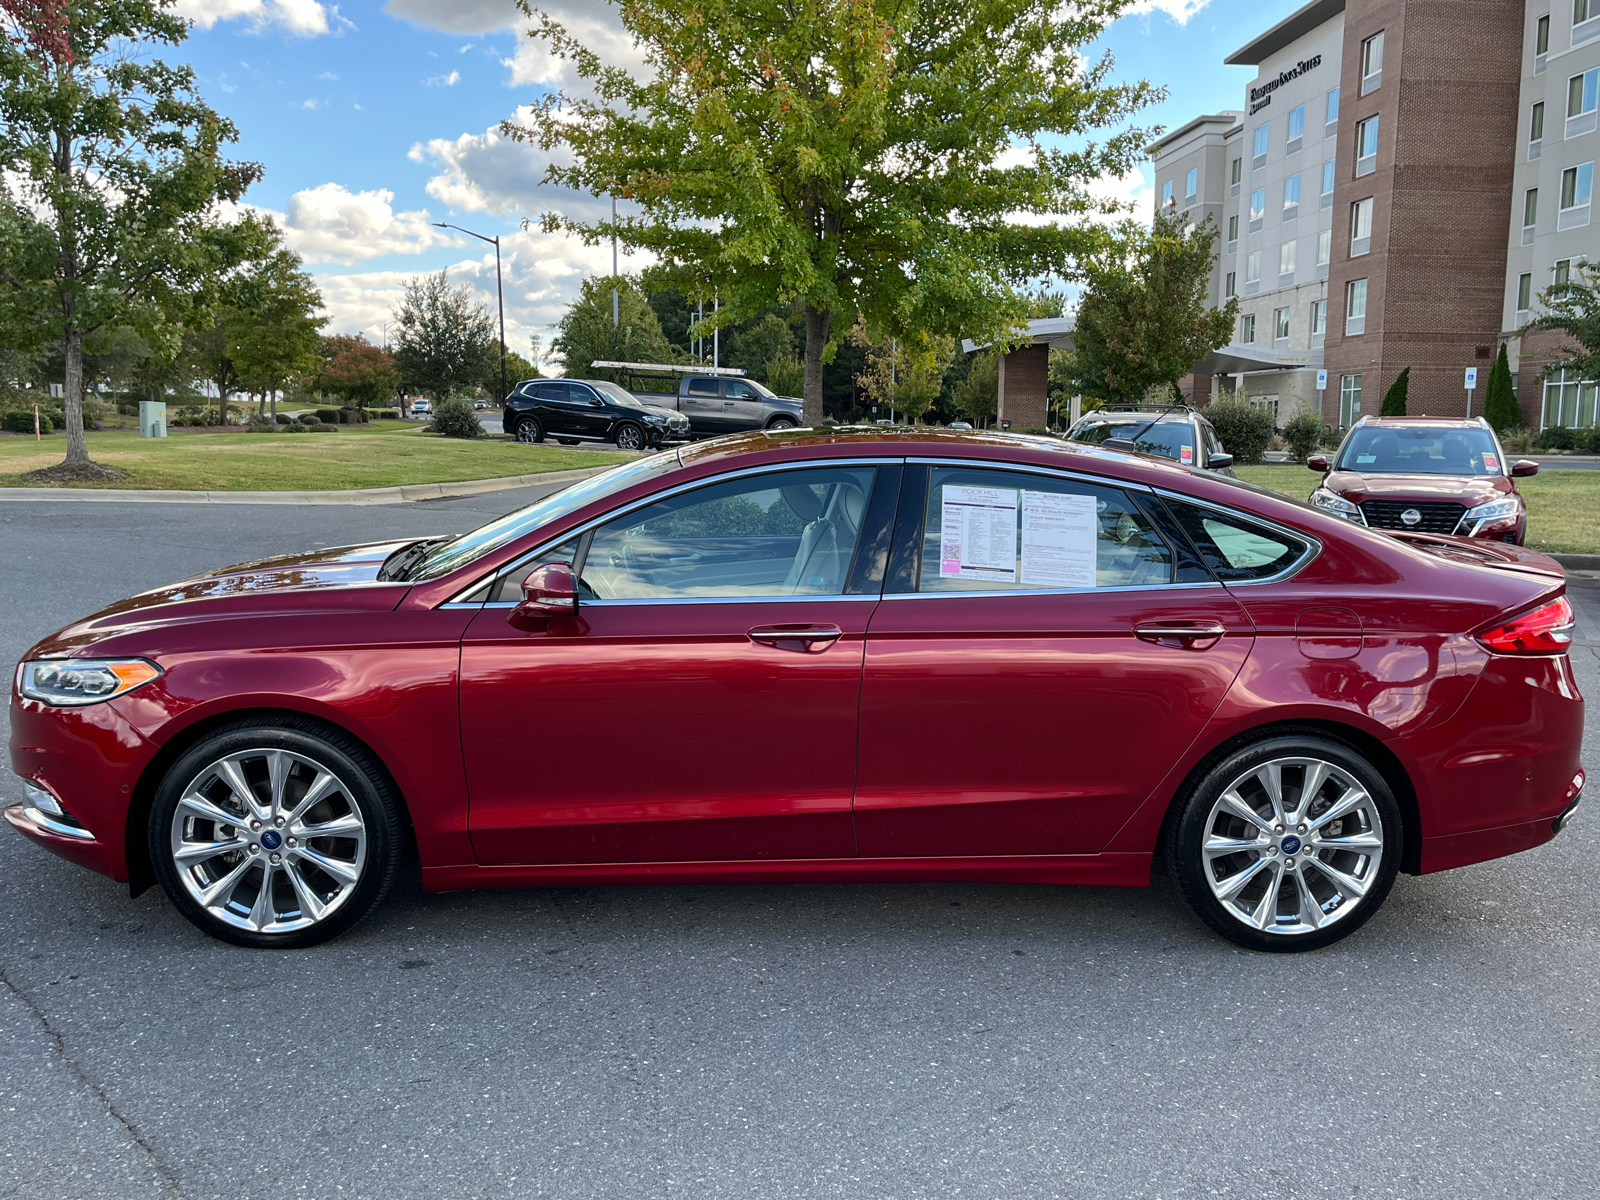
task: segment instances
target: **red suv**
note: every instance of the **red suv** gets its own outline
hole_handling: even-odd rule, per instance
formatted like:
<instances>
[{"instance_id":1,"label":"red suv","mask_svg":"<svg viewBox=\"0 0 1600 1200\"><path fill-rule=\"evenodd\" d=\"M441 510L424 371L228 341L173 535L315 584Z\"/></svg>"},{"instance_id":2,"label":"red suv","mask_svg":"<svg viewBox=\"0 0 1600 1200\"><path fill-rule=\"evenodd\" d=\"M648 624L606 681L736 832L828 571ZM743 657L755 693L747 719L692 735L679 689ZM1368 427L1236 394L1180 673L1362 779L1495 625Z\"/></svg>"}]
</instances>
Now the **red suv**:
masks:
<instances>
[{"instance_id":1,"label":"red suv","mask_svg":"<svg viewBox=\"0 0 1600 1200\"><path fill-rule=\"evenodd\" d=\"M1326 455L1310 455L1306 465L1325 476L1309 498L1312 505L1346 520L1374 528L1481 538L1521 545L1526 537L1526 506L1513 478L1536 475L1539 464L1526 460L1508 463L1491 427L1482 419L1364 417L1348 432L1331 465Z\"/></svg>"}]
</instances>

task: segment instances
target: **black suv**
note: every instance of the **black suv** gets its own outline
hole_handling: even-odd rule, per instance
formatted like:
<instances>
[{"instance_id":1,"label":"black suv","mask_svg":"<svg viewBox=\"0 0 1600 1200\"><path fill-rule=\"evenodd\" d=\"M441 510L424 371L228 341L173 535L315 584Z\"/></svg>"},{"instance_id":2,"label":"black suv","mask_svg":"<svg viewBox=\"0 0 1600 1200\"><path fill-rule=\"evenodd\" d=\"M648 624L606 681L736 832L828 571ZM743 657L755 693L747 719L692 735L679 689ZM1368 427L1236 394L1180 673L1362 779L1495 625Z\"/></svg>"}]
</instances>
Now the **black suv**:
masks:
<instances>
[{"instance_id":1,"label":"black suv","mask_svg":"<svg viewBox=\"0 0 1600 1200\"><path fill-rule=\"evenodd\" d=\"M1101 445L1109 449L1138 452L1166 457L1186 466L1203 468L1232 476L1233 456L1226 452L1210 422L1196 410L1182 405L1111 404L1083 415L1066 434L1067 440Z\"/></svg>"},{"instance_id":2,"label":"black suv","mask_svg":"<svg viewBox=\"0 0 1600 1200\"><path fill-rule=\"evenodd\" d=\"M519 383L507 399L503 415L503 429L523 442L538 443L548 436L566 445L582 442L611 442L625 450L640 450L690 438L689 420L680 413L649 405L614 383L602 380L537 379Z\"/></svg>"}]
</instances>

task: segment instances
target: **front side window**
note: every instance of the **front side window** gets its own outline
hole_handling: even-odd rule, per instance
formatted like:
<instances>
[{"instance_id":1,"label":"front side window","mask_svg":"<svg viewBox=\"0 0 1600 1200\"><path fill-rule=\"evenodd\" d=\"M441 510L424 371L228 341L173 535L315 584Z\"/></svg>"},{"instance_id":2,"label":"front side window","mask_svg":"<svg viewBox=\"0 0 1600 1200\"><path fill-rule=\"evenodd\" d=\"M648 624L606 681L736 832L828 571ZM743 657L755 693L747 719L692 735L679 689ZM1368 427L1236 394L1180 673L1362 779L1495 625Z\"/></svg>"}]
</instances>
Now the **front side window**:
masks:
<instances>
[{"instance_id":1,"label":"front side window","mask_svg":"<svg viewBox=\"0 0 1600 1200\"><path fill-rule=\"evenodd\" d=\"M1336 469L1373 474L1489 475L1501 473L1498 453L1491 433L1479 427L1455 428L1419 427L1364 427L1351 432L1341 450Z\"/></svg>"},{"instance_id":2,"label":"front side window","mask_svg":"<svg viewBox=\"0 0 1600 1200\"><path fill-rule=\"evenodd\" d=\"M1259 221L1264 218L1266 188L1258 188L1251 193L1249 215L1251 222Z\"/></svg>"},{"instance_id":3,"label":"front side window","mask_svg":"<svg viewBox=\"0 0 1600 1200\"><path fill-rule=\"evenodd\" d=\"M951 466L932 468L924 527L918 591L928 593L1091 589L1107 587L1151 586L1172 583L1172 553L1130 497L1118 489L1054 477L1002 470Z\"/></svg>"},{"instance_id":4,"label":"front side window","mask_svg":"<svg viewBox=\"0 0 1600 1200\"><path fill-rule=\"evenodd\" d=\"M1270 578L1290 569L1303 560L1311 549L1310 543L1284 531L1262 525L1246 517L1170 499L1165 502L1215 575L1227 582L1245 582Z\"/></svg>"},{"instance_id":5,"label":"front side window","mask_svg":"<svg viewBox=\"0 0 1600 1200\"><path fill-rule=\"evenodd\" d=\"M1300 190L1301 176L1297 173L1285 179L1283 207L1287 210L1297 208L1300 200Z\"/></svg>"},{"instance_id":6,"label":"front side window","mask_svg":"<svg viewBox=\"0 0 1600 1200\"><path fill-rule=\"evenodd\" d=\"M1361 42L1361 69L1362 75L1361 94L1366 95L1381 85L1384 36L1381 32Z\"/></svg>"},{"instance_id":7,"label":"front side window","mask_svg":"<svg viewBox=\"0 0 1600 1200\"><path fill-rule=\"evenodd\" d=\"M1305 121L1305 106L1301 105L1290 111L1288 119L1288 128L1287 137L1290 142L1298 141L1303 137Z\"/></svg>"},{"instance_id":8,"label":"front side window","mask_svg":"<svg viewBox=\"0 0 1600 1200\"><path fill-rule=\"evenodd\" d=\"M749 382L737 380L726 380L725 385L725 398L734 400L751 401L757 401L761 398Z\"/></svg>"},{"instance_id":9,"label":"front side window","mask_svg":"<svg viewBox=\"0 0 1600 1200\"><path fill-rule=\"evenodd\" d=\"M872 467L817 467L745 476L690 491L625 514L596 529L581 570L583 594L598 601L692 598L746 598L843 594L876 473Z\"/></svg>"},{"instance_id":10,"label":"front side window","mask_svg":"<svg viewBox=\"0 0 1600 1200\"><path fill-rule=\"evenodd\" d=\"M1192 202L1197 198L1198 186L1198 168L1190 168L1186 175L1186 189L1185 194L1186 202Z\"/></svg>"}]
</instances>

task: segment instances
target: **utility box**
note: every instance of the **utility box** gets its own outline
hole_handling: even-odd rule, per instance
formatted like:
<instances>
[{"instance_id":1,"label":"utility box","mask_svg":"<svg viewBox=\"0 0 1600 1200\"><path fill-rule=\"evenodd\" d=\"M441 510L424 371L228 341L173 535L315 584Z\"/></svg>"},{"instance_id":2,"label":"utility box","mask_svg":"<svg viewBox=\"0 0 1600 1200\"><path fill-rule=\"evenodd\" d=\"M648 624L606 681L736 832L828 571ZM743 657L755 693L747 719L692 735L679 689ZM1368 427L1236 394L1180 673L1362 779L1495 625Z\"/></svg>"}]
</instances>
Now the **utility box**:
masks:
<instances>
[{"instance_id":1,"label":"utility box","mask_svg":"<svg viewBox=\"0 0 1600 1200\"><path fill-rule=\"evenodd\" d=\"M163 438L167 436L167 406L165 402L149 401L140 401L139 408L140 436Z\"/></svg>"}]
</instances>

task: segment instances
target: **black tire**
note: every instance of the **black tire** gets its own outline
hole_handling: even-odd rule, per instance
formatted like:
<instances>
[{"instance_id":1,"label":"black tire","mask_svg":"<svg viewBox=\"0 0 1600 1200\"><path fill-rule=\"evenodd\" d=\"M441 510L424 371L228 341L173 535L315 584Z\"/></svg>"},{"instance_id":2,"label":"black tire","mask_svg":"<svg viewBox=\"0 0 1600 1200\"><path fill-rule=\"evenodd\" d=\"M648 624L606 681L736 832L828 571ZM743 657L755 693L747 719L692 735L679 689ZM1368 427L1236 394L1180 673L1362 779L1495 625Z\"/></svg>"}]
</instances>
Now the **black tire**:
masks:
<instances>
[{"instance_id":1,"label":"black tire","mask_svg":"<svg viewBox=\"0 0 1600 1200\"><path fill-rule=\"evenodd\" d=\"M206 734L170 767L154 795L148 830L149 850L156 877L173 905L198 928L216 938L244 947L281 949L314 946L341 934L378 905L394 881L404 847L404 825L400 800L387 773L364 747L343 732L311 719L287 714L269 719L245 718ZM288 751L295 758L290 779L305 781L315 765L334 777L337 788L329 790L332 819L347 821L351 812L359 816L364 840L353 883L340 887L338 879L303 859L293 880L287 865L272 868L274 876L264 876L268 849L279 850L286 865L293 855L292 824L272 843L272 821L261 834L252 834L240 821L235 829L203 821L197 845L211 840L242 839L251 842L254 868L246 864L244 851L214 857L181 870L174 859L174 821L186 790L212 773L214 765L235 754L246 759L246 782L262 804L261 787L271 793L271 784L252 779L249 764L255 752ZM221 876L243 868L246 872L224 897L235 922L249 920L233 908L241 888L260 899L260 877L277 879L263 909L276 917L285 913L278 901L286 897L298 904L300 927L263 931L223 919L189 890L209 881L198 872ZM317 895L331 906L324 917L312 916L313 902L300 902L296 883L319 887ZM306 836L303 849L337 855L330 847L355 840L314 835ZM247 812L231 799L231 789L213 784L209 793L225 811ZM331 897L322 892L319 880L335 885ZM306 812L308 818L324 807L319 802ZM185 820L194 821L186 801ZM308 788L301 783L299 797L305 797ZM296 782L288 784L291 801Z\"/></svg>"},{"instance_id":2,"label":"black tire","mask_svg":"<svg viewBox=\"0 0 1600 1200\"><path fill-rule=\"evenodd\" d=\"M614 432L613 439L618 449L632 451L642 451L646 448L648 439L642 426L633 421L625 421L620 423Z\"/></svg>"},{"instance_id":3,"label":"black tire","mask_svg":"<svg viewBox=\"0 0 1600 1200\"><path fill-rule=\"evenodd\" d=\"M768 430L775 431L796 428L799 424L791 418L781 416L773 419L767 427Z\"/></svg>"},{"instance_id":4,"label":"black tire","mask_svg":"<svg viewBox=\"0 0 1600 1200\"><path fill-rule=\"evenodd\" d=\"M1208 766L1180 804L1165 844L1167 865L1187 903L1200 919L1225 938L1248 949L1270 952L1297 952L1320 948L1351 935L1375 914L1389 894L1405 848L1402 816L1388 783L1364 756L1346 744L1310 730L1279 733L1230 752ZM1263 780L1246 778L1259 769L1278 779L1282 805L1309 816L1309 820L1283 827L1269 818L1274 809ZM1302 799L1309 771L1282 761L1299 759L1325 764L1329 778L1306 804ZM1260 828L1223 807L1229 789L1268 824ZM1332 848L1341 841L1374 840L1378 841L1377 863L1353 850ZM1205 843L1211 836L1264 846L1229 854ZM1329 822L1325 815L1362 791L1369 802ZM1217 894L1250 874L1258 877L1227 902ZM1335 883L1329 868L1364 888L1354 900L1344 895L1351 887ZM1294 891L1287 897L1275 890L1280 881ZM1257 920L1244 915L1253 906ZM1293 902L1295 914L1283 911ZM1297 835L1312 830L1304 841Z\"/></svg>"},{"instance_id":5,"label":"black tire","mask_svg":"<svg viewBox=\"0 0 1600 1200\"><path fill-rule=\"evenodd\" d=\"M521 419L516 426L516 440L523 443L531 444L542 443L545 435L541 424L536 418L529 416Z\"/></svg>"}]
</instances>

